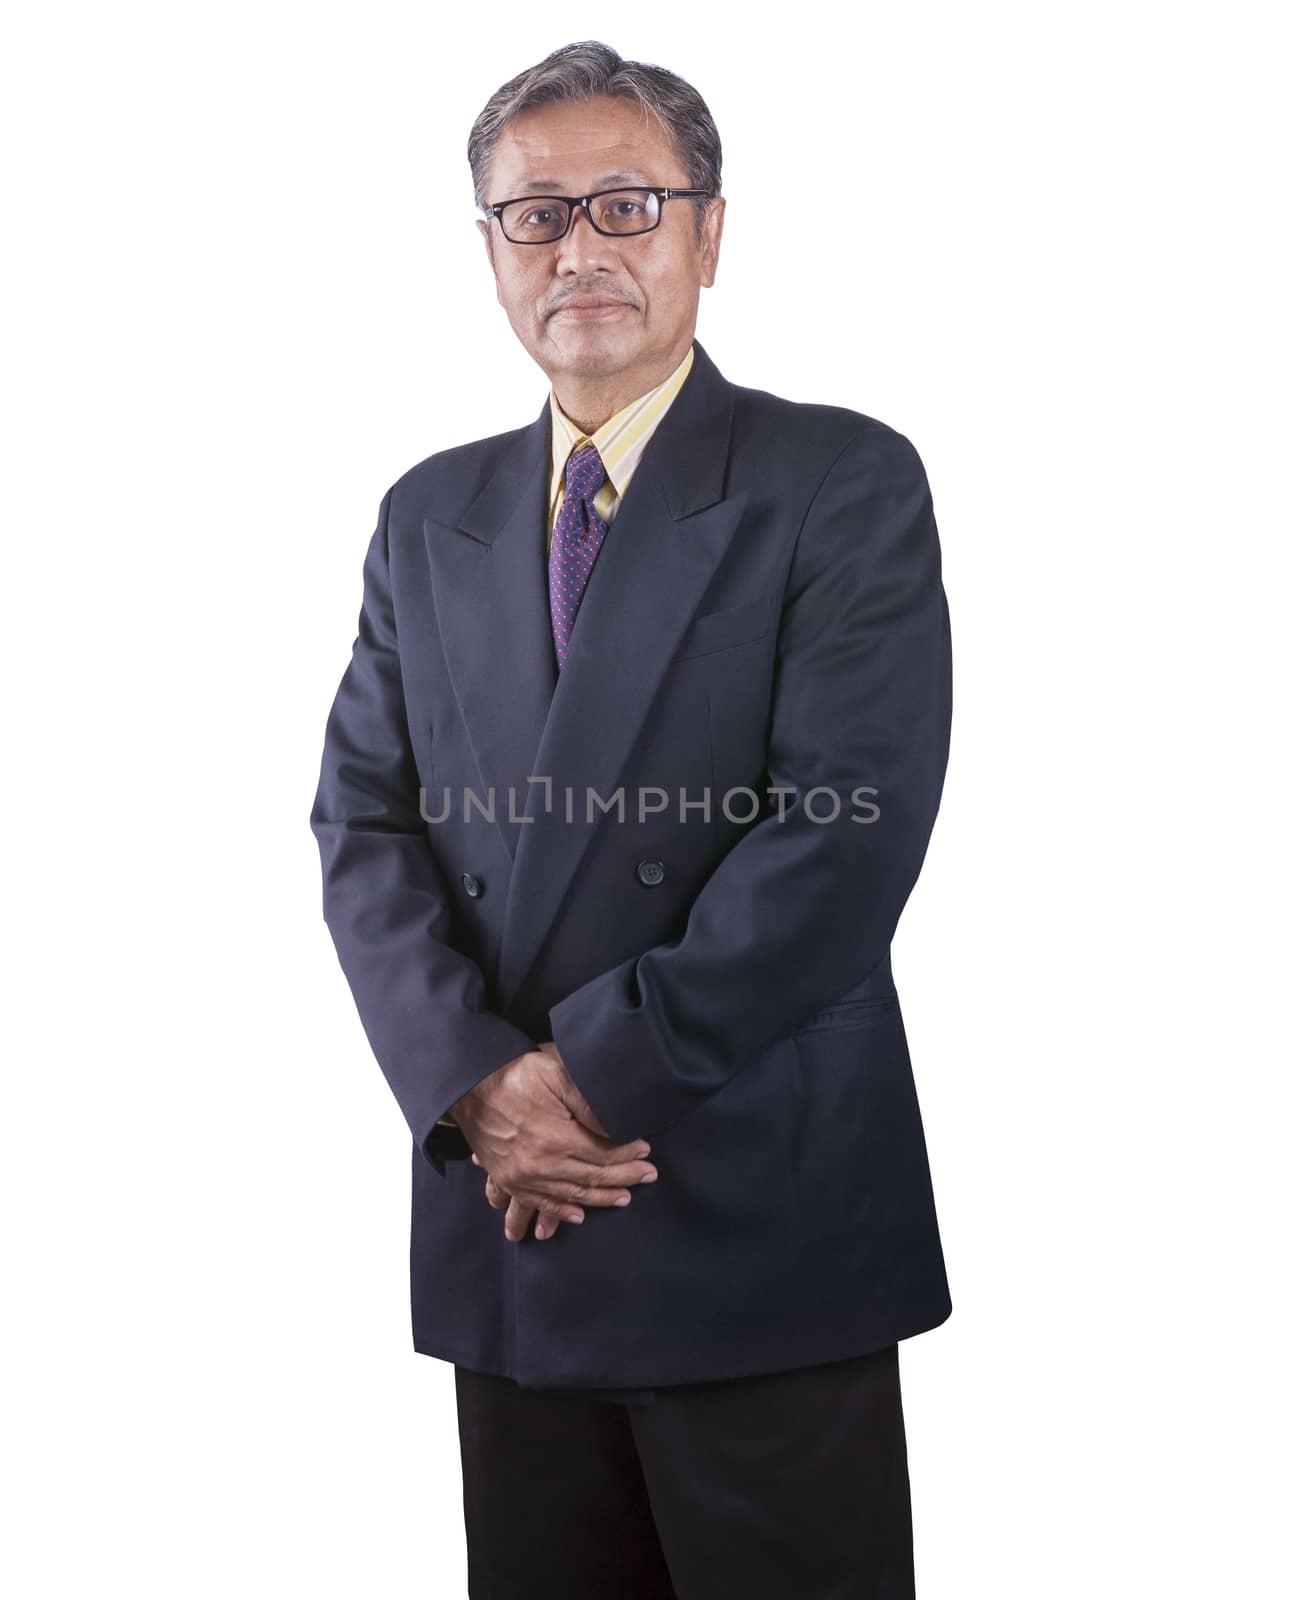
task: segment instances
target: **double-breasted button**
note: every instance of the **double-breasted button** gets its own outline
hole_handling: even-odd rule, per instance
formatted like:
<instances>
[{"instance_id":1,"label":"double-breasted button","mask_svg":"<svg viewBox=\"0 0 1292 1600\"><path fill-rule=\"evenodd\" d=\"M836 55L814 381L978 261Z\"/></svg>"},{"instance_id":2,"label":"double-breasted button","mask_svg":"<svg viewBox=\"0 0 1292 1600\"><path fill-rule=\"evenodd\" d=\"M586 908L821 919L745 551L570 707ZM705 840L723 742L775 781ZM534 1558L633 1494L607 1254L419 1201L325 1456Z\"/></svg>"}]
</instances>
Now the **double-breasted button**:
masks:
<instances>
[{"instance_id":1,"label":"double-breasted button","mask_svg":"<svg viewBox=\"0 0 1292 1600\"><path fill-rule=\"evenodd\" d=\"M638 879L644 886L654 886L661 882L664 876L664 867L662 862L657 860L644 860L637 863L636 874Z\"/></svg>"},{"instance_id":2,"label":"double-breasted button","mask_svg":"<svg viewBox=\"0 0 1292 1600\"><path fill-rule=\"evenodd\" d=\"M472 897L479 897L483 892L484 887L483 881L468 873L463 873L461 881L467 894Z\"/></svg>"}]
</instances>

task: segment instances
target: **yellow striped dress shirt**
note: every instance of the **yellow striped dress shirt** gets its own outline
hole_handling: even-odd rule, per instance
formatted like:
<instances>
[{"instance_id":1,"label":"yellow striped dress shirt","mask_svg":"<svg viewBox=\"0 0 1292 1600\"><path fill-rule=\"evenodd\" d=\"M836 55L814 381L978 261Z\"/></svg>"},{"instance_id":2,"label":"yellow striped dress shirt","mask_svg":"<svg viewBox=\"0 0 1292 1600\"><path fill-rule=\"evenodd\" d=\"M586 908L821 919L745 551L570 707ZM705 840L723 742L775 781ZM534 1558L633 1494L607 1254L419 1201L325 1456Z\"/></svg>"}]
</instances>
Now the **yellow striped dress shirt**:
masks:
<instances>
[{"instance_id":1,"label":"yellow striped dress shirt","mask_svg":"<svg viewBox=\"0 0 1292 1600\"><path fill-rule=\"evenodd\" d=\"M673 373L658 386L629 403L599 427L589 439L564 413L553 390L549 398L552 418L552 464L547 537L549 553L555 522L563 501L565 467L571 452L591 442L597 449L606 470L606 480L594 499L595 510L607 523L611 523L649 439L679 391L693 365L694 350L692 345Z\"/></svg>"}]
</instances>

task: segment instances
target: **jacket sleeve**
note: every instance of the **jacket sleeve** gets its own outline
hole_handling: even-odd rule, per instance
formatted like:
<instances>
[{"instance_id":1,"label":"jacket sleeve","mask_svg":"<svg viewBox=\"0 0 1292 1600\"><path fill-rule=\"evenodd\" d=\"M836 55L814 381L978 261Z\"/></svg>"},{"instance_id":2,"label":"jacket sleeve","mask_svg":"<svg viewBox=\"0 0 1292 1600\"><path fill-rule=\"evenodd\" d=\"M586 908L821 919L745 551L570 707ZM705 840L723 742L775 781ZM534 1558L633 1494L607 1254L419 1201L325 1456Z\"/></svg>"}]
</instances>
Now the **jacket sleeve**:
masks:
<instances>
[{"instance_id":1,"label":"jacket sleeve","mask_svg":"<svg viewBox=\"0 0 1292 1600\"><path fill-rule=\"evenodd\" d=\"M571 1076L614 1139L649 1138L699 1105L760 1052L867 977L886 956L900 915L921 868L940 801L948 755L951 714L950 627L931 492L920 457L908 438L871 420L838 455L815 493L796 540L781 613L768 740L767 782L794 793L778 797L727 853L694 900L683 935L612 968L560 1000L550 1011L553 1035Z\"/></svg>"},{"instance_id":2,"label":"jacket sleeve","mask_svg":"<svg viewBox=\"0 0 1292 1600\"><path fill-rule=\"evenodd\" d=\"M364 566L364 595L353 652L327 720L320 778L310 821L321 855L324 916L374 1055L424 1156L444 1176L442 1114L475 1083L536 1044L528 1036L488 1008L482 970L452 944L452 901L422 814L420 781L408 732L391 590L388 540L393 488L384 495Z\"/></svg>"}]
</instances>

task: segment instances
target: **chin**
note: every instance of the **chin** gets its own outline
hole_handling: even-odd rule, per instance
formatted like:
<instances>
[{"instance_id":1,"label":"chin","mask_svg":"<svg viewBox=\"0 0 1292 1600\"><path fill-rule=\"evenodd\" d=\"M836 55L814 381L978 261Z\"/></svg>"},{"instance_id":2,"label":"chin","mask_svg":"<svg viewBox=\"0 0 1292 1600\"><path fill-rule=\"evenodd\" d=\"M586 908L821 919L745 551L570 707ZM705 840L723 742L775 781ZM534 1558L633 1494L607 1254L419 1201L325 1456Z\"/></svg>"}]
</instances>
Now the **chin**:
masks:
<instances>
[{"instance_id":1,"label":"chin","mask_svg":"<svg viewBox=\"0 0 1292 1600\"><path fill-rule=\"evenodd\" d=\"M551 342L564 353L577 351L581 362L597 360L622 360L633 355L636 341L624 337L624 330L604 326L598 327L592 323L576 323L570 325L564 337L559 330Z\"/></svg>"}]
</instances>

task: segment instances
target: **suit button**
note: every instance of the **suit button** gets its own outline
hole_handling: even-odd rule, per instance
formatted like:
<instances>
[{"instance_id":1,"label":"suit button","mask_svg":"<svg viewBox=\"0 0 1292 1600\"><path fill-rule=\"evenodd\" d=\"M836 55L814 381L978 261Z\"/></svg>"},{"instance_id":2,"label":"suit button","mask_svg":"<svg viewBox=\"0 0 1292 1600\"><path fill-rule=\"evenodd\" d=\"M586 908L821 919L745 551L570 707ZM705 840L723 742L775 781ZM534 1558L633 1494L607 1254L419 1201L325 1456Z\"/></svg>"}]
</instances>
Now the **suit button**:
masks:
<instances>
[{"instance_id":1,"label":"suit button","mask_svg":"<svg viewBox=\"0 0 1292 1600\"><path fill-rule=\"evenodd\" d=\"M462 882L467 894L472 897L479 897L483 892L483 882L469 873L462 873Z\"/></svg>"},{"instance_id":2,"label":"suit button","mask_svg":"<svg viewBox=\"0 0 1292 1600\"><path fill-rule=\"evenodd\" d=\"M636 873L638 879L643 885L653 886L657 884L664 878L664 868L663 863L659 861L643 860L637 864Z\"/></svg>"}]
</instances>

